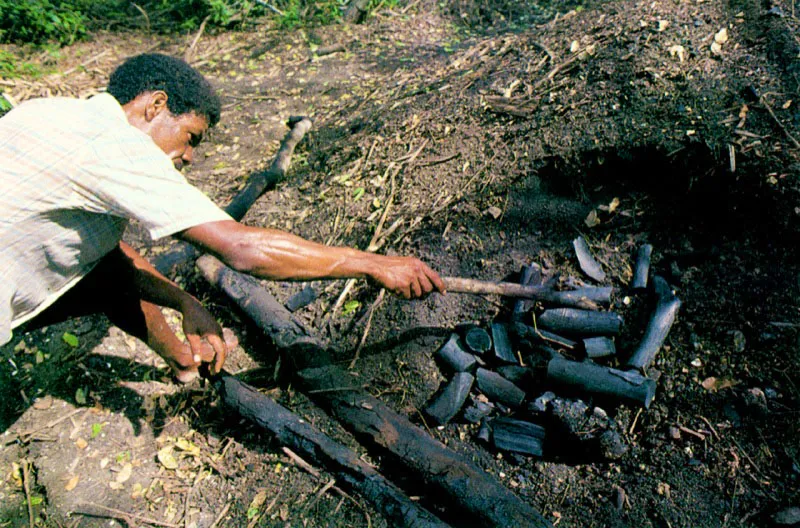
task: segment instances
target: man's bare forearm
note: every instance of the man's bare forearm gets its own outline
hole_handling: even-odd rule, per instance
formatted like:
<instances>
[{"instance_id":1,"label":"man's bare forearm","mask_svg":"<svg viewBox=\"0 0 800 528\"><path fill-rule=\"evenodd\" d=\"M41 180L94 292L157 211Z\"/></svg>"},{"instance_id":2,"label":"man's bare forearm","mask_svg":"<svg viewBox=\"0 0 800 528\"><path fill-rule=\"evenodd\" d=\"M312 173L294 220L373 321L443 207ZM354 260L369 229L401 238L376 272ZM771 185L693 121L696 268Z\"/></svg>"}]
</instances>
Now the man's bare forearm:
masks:
<instances>
[{"instance_id":1,"label":"man's bare forearm","mask_svg":"<svg viewBox=\"0 0 800 528\"><path fill-rule=\"evenodd\" d=\"M123 253L131 262L135 270L133 279L134 284L142 299L153 304L174 309L182 312L188 303L197 303L196 299L160 273L145 259L129 245L124 242L120 242L120 248Z\"/></svg>"}]
</instances>

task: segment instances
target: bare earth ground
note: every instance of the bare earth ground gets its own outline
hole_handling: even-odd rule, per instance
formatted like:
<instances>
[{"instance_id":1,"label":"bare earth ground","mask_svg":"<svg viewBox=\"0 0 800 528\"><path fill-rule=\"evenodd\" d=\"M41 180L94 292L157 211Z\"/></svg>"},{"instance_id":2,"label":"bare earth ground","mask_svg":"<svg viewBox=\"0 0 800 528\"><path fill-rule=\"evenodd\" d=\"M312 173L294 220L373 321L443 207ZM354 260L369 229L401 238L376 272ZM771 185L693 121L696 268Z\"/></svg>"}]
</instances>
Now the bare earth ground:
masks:
<instances>
[{"instance_id":1,"label":"bare earth ground","mask_svg":"<svg viewBox=\"0 0 800 528\"><path fill-rule=\"evenodd\" d=\"M642 334L647 314L642 299L626 296L634 250L644 240L655 244L654 269L674 285L684 307L650 375L659 376L657 399L648 411L606 405L631 449L621 460L564 463L569 453L552 453L544 462L491 452L473 440L475 427L455 422L430 433L479 464L559 526L766 526L775 513L800 504L799 356L798 161L800 130L797 21L791 2L631 2L596 2L558 15L535 12L537 25L502 31L502 17L464 1L446 10L423 3L380 14L361 26L282 32L265 26L253 31L202 36L190 60L217 85L224 104L223 121L210 135L187 177L224 205L252 172L270 162L290 115L312 115L316 124L296 153L290 181L262 198L245 219L248 224L283 228L318 241L366 248L374 237L381 252L418 255L445 274L500 281L531 261L580 278L570 241L579 233L586 237L619 293L613 304L628 322L617 349L630 352ZM210 387L172 385L163 363L139 343L98 317L73 321L16 339L2 349L0 417L0 526L143 526L386 526L384 519L357 496L346 498L325 487L331 477L307 473L261 432L220 407ZM372 393L420 424L420 409L443 380L430 357L456 323L486 321L509 310L503 299L450 294L411 304L389 297L379 303L376 287L359 282L345 300L359 301L333 311L345 282L314 283L321 297L298 315L335 346L346 366L364 338L354 370ZM1 80L3 89L19 101L40 95L89 95L102 88L112 68L128 55L150 50L182 55L193 38L99 33L92 40L63 49L60 57L30 55L61 73L42 79ZM238 311L187 268L178 279L239 335L241 344L226 365L234 373L264 367L250 381L330 435L363 453L357 443L292 387L274 381L275 352ZM409 476L384 470L427 504L437 502ZM133 225L127 236L153 256L164 246L150 246ZM267 285L281 300L300 290L298 283ZM315 47L344 43L348 51L315 58ZM487 33L473 30L489 18L498 24ZM534 399L547 387L527 387Z\"/></svg>"}]
</instances>

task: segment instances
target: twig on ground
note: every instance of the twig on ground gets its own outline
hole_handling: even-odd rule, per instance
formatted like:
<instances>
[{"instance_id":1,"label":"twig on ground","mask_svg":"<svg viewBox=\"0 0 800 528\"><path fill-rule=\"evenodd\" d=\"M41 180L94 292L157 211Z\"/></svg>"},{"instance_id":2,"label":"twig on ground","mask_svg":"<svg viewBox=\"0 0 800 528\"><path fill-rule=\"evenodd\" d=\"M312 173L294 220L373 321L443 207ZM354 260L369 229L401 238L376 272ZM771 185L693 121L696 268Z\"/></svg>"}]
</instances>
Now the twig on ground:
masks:
<instances>
[{"instance_id":1,"label":"twig on ground","mask_svg":"<svg viewBox=\"0 0 800 528\"><path fill-rule=\"evenodd\" d=\"M132 2L132 5L141 13L145 20L146 24L146 29L149 34L151 31L151 25L149 17L146 11L140 6L134 2Z\"/></svg>"},{"instance_id":2,"label":"twig on ground","mask_svg":"<svg viewBox=\"0 0 800 528\"><path fill-rule=\"evenodd\" d=\"M34 434L53 427L81 412L86 410L82 408L78 408L56 419L55 419L40 427L19 433L14 440L7 441L3 446L9 445L17 441L20 441L24 443L30 441Z\"/></svg>"},{"instance_id":3,"label":"twig on ground","mask_svg":"<svg viewBox=\"0 0 800 528\"><path fill-rule=\"evenodd\" d=\"M107 49L95 55L83 62L79 65L71 68L65 71L60 76L65 77L80 68L85 68L85 67L103 56L108 53L109 49Z\"/></svg>"},{"instance_id":4,"label":"twig on ground","mask_svg":"<svg viewBox=\"0 0 800 528\"><path fill-rule=\"evenodd\" d=\"M679 423L678 422L677 426L679 430L688 434L692 435L696 437L702 441L706 441L706 436L701 433L688 428Z\"/></svg>"},{"instance_id":5,"label":"twig on ground","mask_svg":"<svg viewBox=\"0 0 800 528\"><path fill-rule=\"evenodd\" d=\"M189 62L194 52L196 46L199 40L204 32L206 25L211 15L207 15L202 21L198 30L189 47L185 50L184 55L184 61Z\"/></svg>"},{"instance_id":6,"label":"twig on ground","mask_svg":"<svg viewBox=\"0 0 800 528\"><path fill-rule=\"evenodd\" d=\"M766 109L776 123L779 127L793 144L796 148L800 149L800 143L788 130L780 121L769 104L766 101L764 94L760 97L760 102Z\"/></svg>"},{"instance_id":7,"label":"twig on ground","mask_svg":"<svg viewBox=\"0 0 800 528\"><path fill-rule=\"evenodd\" d=\"M369 310L368 316L363 334L357 347L352 360L348 368L353 369L360 356L360 352L364 345L367 337L371 328L371 324L374 313L378 306L380 305L384 298L385 292L385 288L382 288L379 293L376 299L372 304Z\"/></svg>"},{"instance_id":8,"label":"twig on ground","mask_svg":"<svg viewBox=\"0 0 800 528\"><path fill-rule=\"evenodd\" d=\"M141 523L145 523L167 528L182 528L177 524L155 520L150 518L104 506L96 503L86 503L84 507L94 508L104 513L80 510L74 510L74 513L86 516L100 517L121 520L130 525L135 525L137 520Z\"/></svg>"},{"instance_id":9,"label":"twig on ground","mask_svg":"<svg viewBox=\"0 0 800 528\"><path fill-rule=\"evenodd\" d=\"M228 511L230 508L230 503L226 503L220 513L215 519L209 528L216 528L220 522L221 522L225 515L227 515Z\"/></svg>"},{"instance_id":10,"label":"twig on ground","mask_svg":"<svg viewBox=\"0 0 800 528\"><path fill-rule=\"evenodd\" d=\"M720 440L720 436L712 425L708 419L701 415L697 415L697 417L701 419L702 421L706 423L713 435L717 440Z\"/></svg>"},{"instance_id":11,"label":"twig on ground","mask_svg":"<svg viewBox=\"0 0 800 528\"><path fill-rule=\"evenodd\" d=\"M35 523L30 486L30 463L28 459L23 459L22 462L23 481L29 519L29 524L30 528L35 528Z\"/></svg>"}]
</instances>

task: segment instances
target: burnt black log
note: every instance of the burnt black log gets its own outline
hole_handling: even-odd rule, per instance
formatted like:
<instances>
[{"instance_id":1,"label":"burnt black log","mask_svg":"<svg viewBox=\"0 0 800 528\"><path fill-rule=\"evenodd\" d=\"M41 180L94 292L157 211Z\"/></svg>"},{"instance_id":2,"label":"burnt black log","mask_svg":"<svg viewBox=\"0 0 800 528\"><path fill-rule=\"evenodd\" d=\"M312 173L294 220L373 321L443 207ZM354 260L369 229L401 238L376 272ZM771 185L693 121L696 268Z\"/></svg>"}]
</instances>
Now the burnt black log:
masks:
<instances>
[{"instance_id":1,"label":"burnt black log","mask_svg":"<svg viewBox=\"0 0 800 528\"><path fill-rule=\"evenodd\" d=\"M484 418L492 414L495 410L495 406L491 403L482 401L476 398L472 398L472 403L463 409L462 415L465 421L476 424L480 422Z\"/></svg>"},{"instance_id":2,"label":"burnt black log","mask_svg":"<svg viewBox=\"0 0 800 528\"><path fill-rule=\"evenodd\" d=\"M472 387L475 378L471 374L464 372L459 372L454 375L444 388L424 410L425 414L431 418L438 425L442 425L448 423L461 409L466 401Z\"/></svg>"},{"instance_id":3,"label":"burnt black log","mask_svg":"<svg viewBox=\"0 0 800 528\"><path fill-rule=\"evenodd\" d=\"M336 477L337 482L358 493L367 500L395 526L422 528L446 528L450 525L444 523L412 501L398 487L387 480L371 466L363 462L357 453L331 439L314 428L305 420L275 402L252 387L227 374L222 374L214 379L214 385L228 407L267 430L280 444L288 447L313 464L323 467Z\"/></svg>"},{"instance_id":4,"label":"burnt black log","mask_svg":"<svg viewBox=\"0 0 800 528\"><path fill-rule=\"evenodd\" d=\"M610 338L601 336L601 337L586 338L582 340L586 356L591 359L606 357L616 355L616 350L614 341Z\"/></svg>"},{"instance_id":5,"label":"burnt black log","mask_svg":"<svg viewBox=\"0 0 800 528\"><path fill-rule=\"evenodd\" d=\"M541 284L542 280L542 275L540 266L534 263L522 267L521 273L520 284L524 286ZM512 313L512 318L515 320L521 320L524 314L532 308L533 302L529 300L521 299L517 299L514 303Z\"/></svg>"},{"instance_id":6,"label":"burnt black log","mask_svg":"<svg viewBox=\"0 0 800 528\"><path fill-rule=\"evenodd\" d=\"M529 422L501 417L491 421L492 439L492 444L496 449L515 452L528 455L539 457L543 456L543 446L545 438L545 429L538 425Z\"/></svg>"},{"instance_id":7,"label":"burnt black log","mask_svg":"<svg viewBox=\"0 0 800 528\"><path fill-rule=\"evenodd\" d=\"M310 304L316 300L317 296L317 291L310 285L305 287L299 292L289 298L285 304L286 308L292 313Z\"/></svg>"},{"instance_id":8,"label":"burnt black log","mask_svg":"<svg viewBox=\"0 0 800 528\"><path fill-rule=\"evenodd\" d=\"M653 362L657 353L663 344L674 322L681 304L681 300L677 298L667 282L661 276L655 276L652 281L656 297L656 304L641 342L638 347L633 353L628 363L628 367L644 370Z\"/></svg>"},{"instance_id":9,"label":"burnt black log","mask_svg":"<svg viewBox=\"0 0 800 528\"><path fill-rule=\"evenodd\" d=\"M573 240L573 245L581 270L597 282L602 282L606 276L600 265L594 258L589 249L588 245L583 237L579 237Z\"/></svg>"},{"instance_id":10,"label":"burnt black log","mask_svg":"<svg viewBox=\"0 0 800 528\"><path fill-rule=\"evenodd\" d=\"M633 276L631 283L631 288L635 290L642 290L647 289L653 246L649 244L644 244L638 249Z\"/></svg>"},{"instance_id":11,"label":"burnt black log","mask_svg":"<svg viewBox=\"0 0 800 528\"><path fill-rule=\"evenodd\" d=\"M555 332L570 335L595 336L599 335L610 336L619 334L622 324L622 318L615 312L600 312L570 308L555 308L543 312L537 319L538 325L545 329Z\"/></svg>"},{"instance_id":12,"label":"burnt black log","mask_svg":"<svg viewBox=\"0 0 800 528\"><path fill-rule=\"evenodd\" d=\"M469 351L480 356L484 356L492 347L492 341L490 335L482 328L474 326L468 329L464 336L465 343Z\"/></svg>"},{"instance_id":13,"label":"burnt black log","mask_svg":"<svg viewBox=\"0 0 800 528\"><path fill-rule=\"evenodd\" d=\"M508 334L506 324L496 322L491 324L491 333L494 355L494 361L501 363L512 364L519 362L514 353Z\"/></svg>"},{"instance_id":14,"label":"burnt black log","mask_svg":"<svg viewBox=\"0 0 800 528\"><path fill-rule=\"evenodd\" d=\"M525 397L525 392L510 381L506 379L499 374L479 367L476 373L476 382L480 391L488 397L491 401L498 402L512 408L519 408Z\"/></svg>"},{"instance_id":15,"label":"burnt black log","mask_svg":"<svg viewBox=\"0 0 800 528\"><path fill-rule=\"evenodd\" d=\"M580 394L609 398L616 401L648 408L654 398L656 385L655 381L642 375L635 371L623 371L602 366L587 362L576 362L560 358L552 358L548 364L547 373L548 381L574 391Z\"/></svg>"},{"instance_id":16,"label":"burnt black log","mask_svg":"<svg viewBox=\"0 0 800 528\"><path fill-rule=\"evenodd\" d=\"M302 391L317 404L324 408L363 443L380 457L388 458L407 475L412 474L429 490L440 497L442 505L469 517L475 526L517 526L550 527L550 523L535 510L490 476L461 455L457 454L375 398L361 391L360 382L337 366L329 365L324 367L308 368L296 372L295 380ZM297 327L288 311L273 298L264 308L266 315L258 318L258 324L273 341L289 355L311 356L325 349L309 334L297 336ZM215 258L207 256L197 262L206 280L226 291L225 282L220 279L226 275L236 276L244 282L228 279L228 283L237 285L240 290L250 283L242 280L250 278L226 268ZM233 291L232 299L251 313L257 311L254 305L264 300L252 289L246 292ZM314 363L305 359L294 359L295 364ZM299 339L303 346L292 346L291 339ZM281 310L271 311L276 304ZM258 285L257 290L264 290Z\"/></svg>"},{"instance_id":17,"label":"burnt black log","mask_svg":"<svg viewBox=\"0 0 800 528\"><path fill-rule=\"evenodd\" d=\"M449 372L474 372L477 367L477 360L475 356L461 349L459 342L459 336L453 333L445 344L434 353L434 357L443 369Z\"/></svg>"},{"instance_id":18,"label":"burnt black log","mask_svg":"<svg viewBox=\"0 0 800 528\"><path fill-rule=\"evenodd\" d=\"M504 365L496 368L496 372L516 385L524 385L532 376L530 369L519 365Z\"/></svg>"},{"instance_id":19,"label":"burnt black log","mask_svg":"<svg viewBox=\"0 0 800 528\"><path fill-rule=\"evenodd\" d=\"M558 304L565 306L578 306L582 303L594 303L600 305L606 305L610 304L612 296L614 292L614 288L610 286L587 286L579 288L559 291Z\"/></svg>"},{"instance_id":20,"label":"burnt black log","mask_svg":"<svg viewBox=\"0 0 800 528\"><path fill-rule=\"evenodd\" d=\"M246 185L232 200L225 210L234 220L241 220L259 197L265 192L274 187L284 179L291 162L291 157L296 147L311 127L312 123L308 117L291 117L287 123L290 129L284 137L278 152L269 168L265 171L260 171L250 175ZM198 257L201 253L193 246L184 242L178 242L169 250L157 256L152 262L155 268L164 275L172 275L177 268Z\"/></svg>"},{"instance_id":21,"label":"burnt black log","mask_svg":"<svg viewBox=\"0 0 800 528\"><path fill-rule=\"evenodd\" d=\"M574 350L578 348L578 343L567 338L542 329L535 328L521 323L515 323L511 329L519 338L529 338L542 343L560 348L564 348L570 350Z\"/></svg>"}]
</instances>

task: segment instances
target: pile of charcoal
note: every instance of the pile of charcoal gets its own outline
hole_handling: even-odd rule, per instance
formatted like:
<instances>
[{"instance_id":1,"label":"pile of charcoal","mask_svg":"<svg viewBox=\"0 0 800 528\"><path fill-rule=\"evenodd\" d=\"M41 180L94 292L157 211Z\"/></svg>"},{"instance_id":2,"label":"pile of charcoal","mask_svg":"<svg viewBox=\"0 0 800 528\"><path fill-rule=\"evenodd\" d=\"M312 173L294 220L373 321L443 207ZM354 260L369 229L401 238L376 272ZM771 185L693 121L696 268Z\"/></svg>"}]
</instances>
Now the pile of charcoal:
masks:
<instances>
[{"instance_id":1,"label":"pile of charcoal","mask_svg":"<svg viewBox=\"0 0 800 528\"><path fill-rule=\"evenodd\" d=\"M680 301L662 277L649 275L652 246L644 244L637 253L630 292L649 293L652 300L652 312L639 346L623 360L616 357L615 337L619 336L623 323L622 317L609 309L615 291L610 287L579 285L573 278L563 282L575 286L566 297L569 307L517 300L507 320L496 320L485 326L467 324L459 326L434 356L447 381L425 406L425 415L438 426L457 419L479 425L477 438L495 449L529 456L553 458L617 459L627 450L615 421L600 407L586 404L616 405L621 403L648 409L655 395L656 381L645 374L665 340L680 306ZM579 237L573 243L581 270L598 283L605 280L605 273L590 253L585 241ZM546 283L540 266L532 264L522 270L521 284L541 286ZM607 366L612 360L617 367Z\"/></svg>"}]
</instances>

